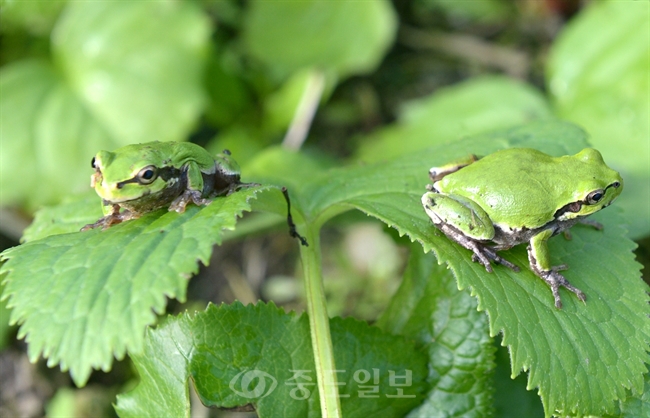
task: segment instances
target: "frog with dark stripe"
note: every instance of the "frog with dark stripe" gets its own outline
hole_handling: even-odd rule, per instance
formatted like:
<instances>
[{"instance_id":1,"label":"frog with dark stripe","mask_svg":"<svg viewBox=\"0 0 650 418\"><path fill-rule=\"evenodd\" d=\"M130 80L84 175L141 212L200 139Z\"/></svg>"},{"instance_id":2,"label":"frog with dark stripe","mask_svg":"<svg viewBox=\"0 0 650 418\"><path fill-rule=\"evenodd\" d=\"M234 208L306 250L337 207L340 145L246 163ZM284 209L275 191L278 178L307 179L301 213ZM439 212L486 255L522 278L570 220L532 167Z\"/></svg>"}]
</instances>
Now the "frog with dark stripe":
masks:
<instances>
[{"instance_id":1,"label":"frog with dark stripe","mask_svg":"<svg viewBox=\"0 0 650 418\"><path fill-rule=\"evenodd\" d=\"M102 199L103 217L96 222L85 226L82 230L97 228L105 229L113 225L139 217L146 213L166 207L171 211L182 213L190 203L200 206L207 205L216 197L229 195L243 187L250 187L258 184L241 182L239 166L227 149L214 157L207 151L198 145L187 142L152 142L125 146L114 151L99 151L91 163L95 171L91 178L91 185ZM299 239L306 246L306 241L297 233L291 217L289 196L284 187L282 190L288 206L288 221L291 235Z\"/></svg>"}]
</instances>

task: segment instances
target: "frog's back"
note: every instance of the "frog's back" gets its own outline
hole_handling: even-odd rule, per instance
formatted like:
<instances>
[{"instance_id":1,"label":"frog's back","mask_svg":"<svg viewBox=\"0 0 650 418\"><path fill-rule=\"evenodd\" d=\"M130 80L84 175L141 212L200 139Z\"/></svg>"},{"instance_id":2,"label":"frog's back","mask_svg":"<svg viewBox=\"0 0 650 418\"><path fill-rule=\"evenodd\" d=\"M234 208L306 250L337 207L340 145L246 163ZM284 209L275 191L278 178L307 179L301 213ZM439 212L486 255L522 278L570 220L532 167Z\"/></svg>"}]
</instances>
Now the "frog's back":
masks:
<instances>
[{"instance_id":1,"label":"frog's back","mask_svg":"<svg viewBox=\"0 0 650 418\"><path fill-rule=\"evenodd\" d=\"M495 223L515 228L519 227L536 228L542 226L552 220L560 202L571 202L573 191L565 185L574 174L564 159L571 156L555 158L534 149L520 149L514 148L495 152L445 177L436 184L436 189L444 193L455 194L470 198L481 206Z\"/></svg>"}]
</instances>

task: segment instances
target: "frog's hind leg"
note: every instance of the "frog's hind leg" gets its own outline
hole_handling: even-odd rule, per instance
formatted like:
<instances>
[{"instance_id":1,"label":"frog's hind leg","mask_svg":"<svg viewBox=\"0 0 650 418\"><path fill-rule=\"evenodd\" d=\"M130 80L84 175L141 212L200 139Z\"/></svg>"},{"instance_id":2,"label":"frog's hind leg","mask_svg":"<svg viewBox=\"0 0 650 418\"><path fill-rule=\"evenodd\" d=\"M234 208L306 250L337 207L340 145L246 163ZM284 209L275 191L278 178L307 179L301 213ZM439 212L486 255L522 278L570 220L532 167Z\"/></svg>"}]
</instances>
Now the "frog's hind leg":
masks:
<instances>
[{"instance_id":1,"label":"frog's hind leg","mask_svg":"<svg viewBox=\"0 0 650 418\"><path fill-rule=\"evenodd\" d=\"M493 272L491 261L505 266L516 272L520 271L519 267L498 255L496 251L491 247L466 236L451 226L446 224L438 224L437 226L445 235L465 248L473 252L472 261L477 262L484 266L487 272Z\"/></svg>"}]
</instances>

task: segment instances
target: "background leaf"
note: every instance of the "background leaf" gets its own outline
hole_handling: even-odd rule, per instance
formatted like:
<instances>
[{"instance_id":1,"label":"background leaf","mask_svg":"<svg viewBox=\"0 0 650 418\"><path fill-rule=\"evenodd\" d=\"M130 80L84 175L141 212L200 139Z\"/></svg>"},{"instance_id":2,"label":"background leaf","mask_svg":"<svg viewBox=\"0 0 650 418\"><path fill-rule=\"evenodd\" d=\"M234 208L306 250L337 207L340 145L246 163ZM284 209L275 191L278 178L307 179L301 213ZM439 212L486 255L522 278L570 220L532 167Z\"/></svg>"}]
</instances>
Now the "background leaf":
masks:
<instances>
[{"instance_id":1,"label":"background leaf","mask_svg":"<svg viewBox=\"0 0 650 418\"><path fill-rule=\"evenodd\" d=\"M214 244L221 242L223 230L234 228L237 217L251 208L247 201L264 188L246 188L223 198L215 198L211 204L202 208L191 205L183 214L163 210L148 214L139 219L116 225L104 231L96 230L49 236L2 252L3 263L0 272L4 277L5 289L3 298L9 297L8 307L12 308L12 323L20 323L19 337L27 337L29 357L34 361L42 354L52 367L60 362L62 371L69 369L76 385L84 385L92 368L110 369L113 356L121 359L126 351L137 352L142 349L143 329L155 321L155 313L163 313L167 298L184 299L188 279L198 270L198 260L207 265Z\"/></svg>"},{"instance_id":2,"label":"background leaf","mask_svg":"<svg viewBox=\"0 0 650 418\"><path fill-rule=\"evenodd\" d=\"M257 0L251 2L250 7L244 22L244 43L249 54L270 67L273 73L283 78L300 69L314 67L334 72L339 78L345 78L351 75L367 72L375 68L392 42L396 28L396 17L388 1L382 0L371 2L327 2L311 0L296 2L272 2Z\"/></svg>"},{"instance_id":3,"label":"background leaf","mask_svg":"<svg viewBox=\"0 0 650 418\"><path fill-rule=\"evenodd\" d=\"M427 97L407 102L402 108L398 116L398 122L378 130L365 137L355 158L368 162L386 160L435 145L496 129L510 127L540 119L549 119L552 113L544 97L531 86L509 78L498 76L483 76L441 89Z\"/></svg>"},{"instance_id":4,"label":"background leaf","mask_svg":"<svg viewBox=\"0 0 650 418\"><path fill-rule=\"evenodd\" d=\"M400 288L392 300L391 304L378 321L378 326L387 331L414 338L429 356L429 378L430 388L425 402L409 413L408 417L428 417L487 416L492 414L492 402L491 371L494 367L494 349L488 333L487 317L476 310L477 302L467 291L459 291L456 282L451 272L438 264L432 254L425 255L419 245L413 245L408 265Z\"/></svg>"},{"instance_id":5,"label":"background leaf","mask_svg":"<svg viewBox=\"0 0 650 418\"><path fill-rule=\"evenodd\" d=\"M620 197L620 206L625 208L630 233L633 238L647 236L650 232L650 170L650 81L650 37L641 35L650 32L650 2L593 2L570 24L553 45L547 67L547 84L555 103L558 116L579 124L587 130L595 147L608 156L608 162L621 173L625 181L626 192Z\"/></svg>"},{"instance_id":6,"label":"background leaf","mask_svg":"<svg viewBox=\"0 0 650 418\"><path fill-rule=\"evenodd\" d=\"M186 387L187 377L191 376L198 394L205 404L225 408L254 404L260 417L291 416L319 416L320 410L310 339L308 319L305 315L287 314L272 304L243 305L236 303L232 305L209 306L207 310L192 317L186 315L168 320L166 324L155 330L149 330L144 354L133 357L141 376L141 381L134 391L118 397L117 409L121 416L156 416L161 392L166 394L165 402L174 404L171 410L187 410L188 406ZM353 319L334 318L330 320L340 386L341 402L345 416L360 417L380 413L384 416L401 416L420 401L426 375L426 359L422 353L415 351L413 345L402 337L382 333L379 329ZM365 385L377 386L377 392L368 397L359 396L359 391L370 390L359 385L367 378ZM391 369L398 376L406 376L404 370L411 370L411 381L390 378ZM414 397L389 398L385 395L398 394L396 384L404 384L402 395ZM154 350L170 347L175 355L160 355L167 350ZM302 377L296 378L293 370L303 370ZM247 385L244 379L252 374L255 378ZM292 385L295 381L302 385Z\"/></svg>"},{"instance_id":7,"label":"background leaf","mask_svg":"<svg viewBox=\"0 0 650 418\"><path fill-rule=\"evenodd\" d=\"M54 65L44 60L24 60L9 64L0 70L0 134L3 150L0 156L0 205L26 205L31 211L42 204L56 203L66 194L87 190L90 159L101 149L113 149L121 145L148 140L185 140L203 107L202 73L209 32L209 23L193 3L184 2L151 1L147 2L72 2L67 4L53 31L51 47Z\"/></svg>"},{"instance_id":8,"label":"background leaf","mask_svg":"<svg viewBox=\"0 0 650 418\"><path fill-rule=\"evenodd\" d=\"M73 2L68 5L53 34L53 52L57 63L74 89L93 114L121 145L142 142L143 138L162 141L179 140L185 136L202 108L204 98L201 88L201 78L209 33L208 19L190 2L154 1L150 2Z\"/></svg>"},{"instance_id":9,"label":"background leaf","mask_svg":"<svg viewBox=\"0 0 650 418\"><path fill-rule=\"evenodd\" d=\"M90 190L86 193L72 196L64 199L62 203L56 206L47 207L43 208L36 212L33 222L26 228L21 239L22 243L38 240L53 235L78 232L83 226L93 223L103 216L101 206L101 202L94 190Z\"/></svg>"},{"instance_id":10,"label":"background leaf","mask_svg":"<svg viewBox=\"0 0 650 418\"><path fill-rule=\"evenodd\" d=\"M31 208L43 203L57 202L66 192L87 190L91 173L90 160L97 150L106 147L112 148L115 144L102 126L95 120L52 66L45 61L28 60L4 67L0 72L0 136L2 140L2 152L0 156L0 205L24 204Z\"/></svg>"}]
</instances>

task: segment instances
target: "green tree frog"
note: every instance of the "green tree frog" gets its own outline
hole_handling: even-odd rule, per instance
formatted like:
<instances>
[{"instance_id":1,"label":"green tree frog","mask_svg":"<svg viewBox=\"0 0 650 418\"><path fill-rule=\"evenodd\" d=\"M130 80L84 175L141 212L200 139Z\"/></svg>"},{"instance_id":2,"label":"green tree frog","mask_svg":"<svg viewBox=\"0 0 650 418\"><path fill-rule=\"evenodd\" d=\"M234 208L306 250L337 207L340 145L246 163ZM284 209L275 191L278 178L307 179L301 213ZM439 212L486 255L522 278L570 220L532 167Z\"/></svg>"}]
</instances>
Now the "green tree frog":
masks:
<instances>
[{"instance_id":1,"label":"green tree frog","mask_svg":"<svg viewBox=\"0 0 650 418\"><path fill-rule=\"evenodd\" d=\"M550 286L557 308L563 307L558 289L563 286L583 301L587 300L585 294L571 284L558 271L566 269L566 265L552 266L547 244L549 238L563 231L568 238L568 230L577 223L585 223L601 229L603 225L583 218L610 205L623 189L623 181L619 173L608 167L597 150L588 148L572 156L553 157L533 149L514 148L498 151L480 159L474 156L439 167L432 168L429 173L432 183L421 199L425 210L435 226L449 238L473 252L472 260L480 262L488 272L492 272L491 260L519 272L517 266L499 256L497 252L527 242L530 269Z\"/></svg>"},{"instance_id":2,"label":"green tree frog","mask_svg":"<svg viewBox=\"0 0 650 418\"><path fill-rule=\"evenodd\" d=\"M96 222L85 226L82 230L86 230L100 227L104 229L116 224L139 217L146 213L166 207L171 211L183 213L190 202L196 205L208 205L214 197L229 195L241 188L258 185L254 183L241 183L240 178L240 168L227 149L215 157L198 145L187 142L151 142L147 143L127 145L114 151L99 151L90 163L96 172L91 176L91 185L102 199L103 217ZM285 187L282 190L288 206L288 221L291 235L299 239L304 246L308 243L298 234L291 218L289 197Z\"/></svg>"}]
</instances>

